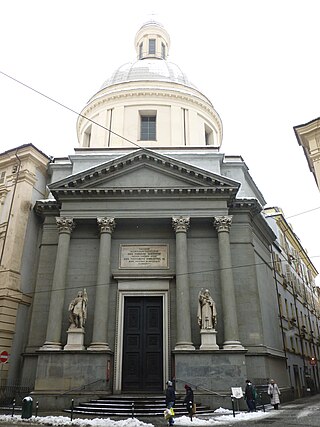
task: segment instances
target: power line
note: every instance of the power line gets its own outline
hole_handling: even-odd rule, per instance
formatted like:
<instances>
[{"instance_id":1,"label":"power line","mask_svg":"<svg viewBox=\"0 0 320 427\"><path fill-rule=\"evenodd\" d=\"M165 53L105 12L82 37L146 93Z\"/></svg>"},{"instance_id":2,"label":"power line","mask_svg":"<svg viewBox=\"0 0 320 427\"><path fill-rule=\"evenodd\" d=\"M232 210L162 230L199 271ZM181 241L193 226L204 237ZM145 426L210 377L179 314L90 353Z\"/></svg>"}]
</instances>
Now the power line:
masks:
<instances>
[{"instance_id":1,"label":"power line","mask_svg":"<svg viewBox=\"0 0 320 427\"><path fill-rule=\"evenodd\" d=\"M219 268L204 270L194 271L185 273L177 274L172 273L175 277L182 276L191 276L201 274L219 272L227 270L235 270L240 268L244 268L260 266L267 266L272 269L274 268L272 260L268 262L262 262L250 264L246 264L235 266L228 267L224 268ZM36 294L51 293L53 289L49 288L51 289L43 290L43 289L31 292L25 292L25 295L31 296ZM95 284L85 286L86 289L99 287L100 286L109 286L114 284L116 282L107 282L107 283L99 285L95 283ZM67 291L75 289L80 289L79 285L73 286L62 288L56 289L52 292L64 290ZM286 263L286 260L280 260L281 263ZM311 257L313 258L320 257L320 255ZM297 261L298 260L303 258L296 257ZM21 295L20 291L17 295Z\"/></svg>"},{"instance_id":2,"label":"power line","mask_svg":"<svg viewBox=\"0 0 320 427\"><path fill-rule=\"evenodd\" d=\"M144 148L132 140L130 140L123 136L115 132L103 125L85 116L51 97L19 80L0 70L0 73L10 79L17 83L38 94L53 102L67 110L83 118L109 132L122 139L126 141L140 149ZM304 211L284 218L288 219L307 213L320 209L320 206L306 211Z\"/></svg>"},{"instance_id":3,"label":"power line","mask_svg":"<svg viewBox=\"0 0 320 427\"><path fill-rule=\"evenodd\" d=\"M53 102L73 113L81 117L102 128L107 131L124 140L134 145L138 148L141 149L142 147L138 144L132 141L113 131L95 121L85 116L62 103L30 86L7 74L0 70L0 73L10 79L21 85Z\"/></svg>"},{"instance_id":4,"label":"power line","mask_svg":"<svg viewBox=\"0 0 320 427\"><path fill-rule=\"evenodd\" d=\"M306 211L305 211L298 213L284 218L288 219L301 215L307 213L320 209L320 206Z\"/></svg>"}]
</instances>

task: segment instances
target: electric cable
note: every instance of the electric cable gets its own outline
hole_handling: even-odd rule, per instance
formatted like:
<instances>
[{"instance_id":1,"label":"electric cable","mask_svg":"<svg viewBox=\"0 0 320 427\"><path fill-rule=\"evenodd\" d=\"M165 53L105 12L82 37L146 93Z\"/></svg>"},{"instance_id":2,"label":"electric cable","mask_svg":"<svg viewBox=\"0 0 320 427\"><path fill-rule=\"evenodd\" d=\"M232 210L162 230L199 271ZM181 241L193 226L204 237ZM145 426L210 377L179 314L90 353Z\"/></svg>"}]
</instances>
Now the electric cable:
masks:
<instances>
[{"instance_id":1,"label":"electric cable","mask_svg":"<svg viewBox=\"0 0 320 427\"><path fill-rule=\"evenodd\" d=\"M113 131L93 120L85 116L62 103L32 87L9 75L0 70L0 73L8 78L25 87L38 94L55 103L73 113L81 117L102 128L107 131L124 140L134 145L138 148L141 149L142 147L138 144Z\"/></svg>"},{"instance_id":2,"label":"electric cable","mask_svg":"<svg viewBox=\"0 0 320 427\"><path fill-rule=\"evenodd\" d=\"M143 147L131 140L115 132L103 125L85 116L62 103L47 95L19 80L0 70L0 74L1 74L21 85L53 102L60 106L77 115L104 129L105 130L126 141L140 149L146 149ZM288 219L307 213L320 209L320 206L315 208L285 217L287 219Z\"/></svg>"}]
</instances>

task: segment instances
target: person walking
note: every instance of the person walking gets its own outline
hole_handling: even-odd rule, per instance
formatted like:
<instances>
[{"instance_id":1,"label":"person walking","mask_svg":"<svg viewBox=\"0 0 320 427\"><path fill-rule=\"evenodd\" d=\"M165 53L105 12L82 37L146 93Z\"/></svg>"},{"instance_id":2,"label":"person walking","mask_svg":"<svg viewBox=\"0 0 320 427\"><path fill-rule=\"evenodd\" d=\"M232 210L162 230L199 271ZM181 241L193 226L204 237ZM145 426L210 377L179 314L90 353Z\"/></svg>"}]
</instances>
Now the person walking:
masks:
<instances>
[{"instance_id":1,"label":"person walking","mask_svg":"<svg viewBox=\"0 0 320 427\"><path fill-rule=\"evenodd\" d=\"M191 421L192 421L193 411L194 397L192 388L188 385L186 384L184 387L186 391L186 396L185 396L183 404L185 405L186 404L187 411Z\"/></svg>"},{"instance_id":2,"label":"person walking","mask_svg":"<svg viewBox=\"0 0 320 427\"><path fill-rule=\"evenodd\" d=\"M168 423L171 427L174 423L174 419L172 414L170 417L170 413L172 413L171 408L173 408L175 403L176 396L175 395L175 391L173 387L173 383L171 381L167 381L166 398L166 408L170 411L168 419Z\"/></svg>"},{"instance_id":3,"label":"person walking","mask_svg":"<svg viewBox=\"0 0 320 427\"><path fill-rule=\"evenodd\" d=\"M248 412L255 412L256 410L256 401L257 393L255 388L251 381L247 379L246 381L246 385L245 390L244 397L246 401L248 408Z\"/></svg>"},{"instance_id":4,"label":"person walking","mask_svg":"<svg viewBox=\"0 0 320 427\"><path fill-rule=\"evenodd\" d=\"M281 394L278 386L273 379L271 379L268 388L268 395L269 395L271 399L271 403L274 407L275 411L276 409L277 411L280 403L280 394Z\"/></svg>"}]
</instances>

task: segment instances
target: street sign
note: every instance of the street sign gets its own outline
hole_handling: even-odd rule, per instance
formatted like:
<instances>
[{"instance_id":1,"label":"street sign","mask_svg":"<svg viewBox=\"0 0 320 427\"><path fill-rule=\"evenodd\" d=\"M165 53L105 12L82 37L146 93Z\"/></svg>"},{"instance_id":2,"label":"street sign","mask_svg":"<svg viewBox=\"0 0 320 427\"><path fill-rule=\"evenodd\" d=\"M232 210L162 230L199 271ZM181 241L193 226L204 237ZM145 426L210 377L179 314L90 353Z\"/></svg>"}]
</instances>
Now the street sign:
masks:
<instances>
[{"instance_id":1,"label":"street sign","mask_svg":"<svg viewBox=\"0 0 320 427\"><path fill-rule=\"evenodd\" d=\"M3 363L7 363L9 358L9 355L7 351L2 351L0 354L0 362Z\"/></svg>"},{"instance_id":2,"label":"street sign","mask_svg":"<svg viewBox=\"0 0 320 427\"><path fill-rule=\"evenodd\" d=\"M317 359L314 357L313 356L310 360L310 364L311 366L315 366L317 363Z\"/></svg>"}]
</instances>

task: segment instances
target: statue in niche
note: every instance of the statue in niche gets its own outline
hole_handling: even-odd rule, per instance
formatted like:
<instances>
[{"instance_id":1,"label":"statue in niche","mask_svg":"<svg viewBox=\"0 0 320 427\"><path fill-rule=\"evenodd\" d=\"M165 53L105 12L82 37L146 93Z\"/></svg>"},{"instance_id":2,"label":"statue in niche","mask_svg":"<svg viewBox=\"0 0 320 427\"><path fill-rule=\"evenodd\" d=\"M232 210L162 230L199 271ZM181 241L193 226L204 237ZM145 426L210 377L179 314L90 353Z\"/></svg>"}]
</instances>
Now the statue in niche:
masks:
<instances>
[{"instance_id":1,"label":"statue in niche","mask_svg":"<svg viewBox=\"0 0 320 427\"><path fill-rule=\"evenodd\" d=\"M197 317L198 319L198 323L201 329L215 329L217 322L217 315L215 303L210 294L209 289L203 289L199 292L198 299L198 313Z\"/></svg>"},{"instance_id":2,"label":"statue in niche","mask_svg":"<svg viewBox=\"0 0 320 427\"><path fill-rule=\"evenodd\" d=\"M70 328L84 328L87 316L87 306L88 298L87 293L85 288L83 291L79 291L76 298L71 301L69 305L69 316Z\"/></svg>"}]
</instances>

